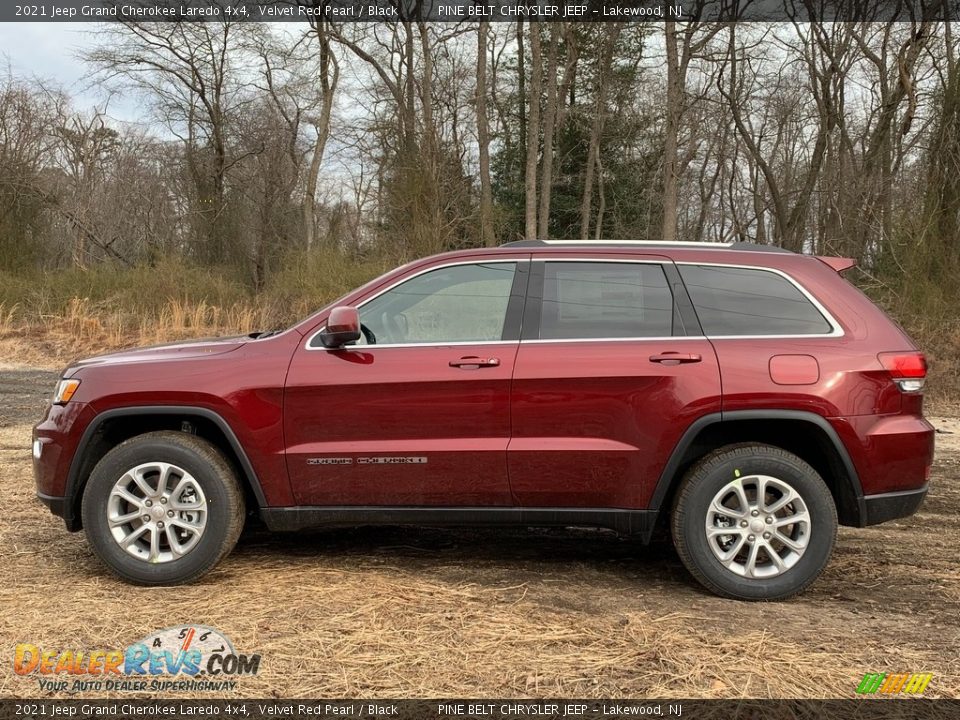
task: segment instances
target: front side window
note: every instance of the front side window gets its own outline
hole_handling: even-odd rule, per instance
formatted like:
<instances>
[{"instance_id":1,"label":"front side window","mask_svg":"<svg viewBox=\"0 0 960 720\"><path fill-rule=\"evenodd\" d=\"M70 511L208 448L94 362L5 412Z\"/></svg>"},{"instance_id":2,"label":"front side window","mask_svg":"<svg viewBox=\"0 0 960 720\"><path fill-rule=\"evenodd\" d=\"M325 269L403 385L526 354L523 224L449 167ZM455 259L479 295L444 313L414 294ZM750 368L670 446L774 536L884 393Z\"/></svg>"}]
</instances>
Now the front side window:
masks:
<instances>
[{"instance_id":1,"label":"front side window","mask_svg":"<svg viewBox=\"0 0 960 720\"><path fill-rule=\"evenodd\" d=\"M539 339L584 339L666 337L672 335L673 315L673 297L662 268L659 264L639 263L547 261L545 265L544 284Z\"/></svg>"},{"instance_id":2,"label":"front side window","mask_svg":"<svg viewBox=\"0 0 960 720\"><path fill-rule=\"evenodd\" d=\"M815 335L830 333L833 328L823 315L798 287L781 275L762 269L699 265L680 265L679 270L705 334L711 336Z\"/></svg>"},{"instance_id":3,"label":"front side window","mask_svg":"<svg viewBox=\"0 0 960 720\"><path fill-rule=\"evenodd\" d=\"M429 271L403 282L362 305L359 311L364 332L359 344L441 344L451 342L488 342L501 340L516 267L516 262L502 262L448 266Z\"/></svg>"}]
</instances>

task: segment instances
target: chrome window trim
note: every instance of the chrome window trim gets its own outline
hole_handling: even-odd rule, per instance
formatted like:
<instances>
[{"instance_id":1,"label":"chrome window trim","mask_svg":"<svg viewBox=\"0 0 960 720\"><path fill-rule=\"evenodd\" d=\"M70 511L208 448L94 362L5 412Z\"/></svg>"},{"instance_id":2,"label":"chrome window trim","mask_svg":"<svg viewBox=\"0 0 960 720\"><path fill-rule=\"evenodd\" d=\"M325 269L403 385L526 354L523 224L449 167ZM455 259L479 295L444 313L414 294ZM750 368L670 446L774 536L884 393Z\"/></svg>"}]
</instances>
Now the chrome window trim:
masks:
<instances>
[{"instance_id":1,"label":"chrome window trim","mask_svg":"<svg viewBox=\"0 0 960 720\"><path fill-rule=\"evenodd\" d=\"M696 336L651 336L629 337L582 338L558 338L521 340L520 342L524 344L545 344L568 343L603 342L629 342L652 341L674 341L705 340L705 336L700 335Z\"/></svg>"},{"instance_id":2,"label":"chrome window trim","mask_svg":"<svg viewBox=\"0 0 960 720\"><path fill-rule=\"evenodd\" d=\"M460 341L441 343L399 343L368 345L351 345L341 349L385 349L411 347L434 347L438 348L464 346L531 344L627 342L649 341L724 340L821 339L842 337L846 334L839 322L807 289L790 275L778 269L765 266L710 262L674 261L666 257L658 259L603 258L574 256L539 258L534 257L492 260L488 262L474 260L453 262L429 267L396 281L367 299L357 306L358 310L366 304L404 282L431 271L461 265L518 263L527 262L584 262L662 264L669 261L676 265L725 267L774 273L784 278L800 291L803 296L822 314L832 328L831 333L805 334L750 335L697 335L652 337L537 339L502 341ZM312 340L325 329L325 324L307 339L305 349L309 351L332 351L331 347L311 347ZM716 243L704 243L708 245L723 245Z\"/></svg>"},{"instance_id":3,"label":"chrome window trim","mask_svg":"<svg viewBox=\"0 0 960 720\"><path fill-rule=\"evenodd\" d=\"M831 313L820 303L818 299L796 280L785 272L778 269L765 266L710 262L683 261L674 263L679 266L700 266L723 267L773 273L785 279L791 284L817 309L832 328L831 333L795 334L760 335L713 335L705 334L704 336L710 339L807 339L843 337L845 333L841 325ZM693 307L696 311L696 302Z\"/></svg>"},{"instance_id":4,"label":"chrome window trim","mask_svg":"<svg viewBox=\"0 0 960 720\"><path fill-rule=\"evenodd\" d=\"M339 348L314 347L311 342L326 328L325 324L308 338L304 346L306 351L326 351L348 349L377 348L418 347L439 347L494 344L499 345L519 343L519 341L456 341L440 343L398 343L367 345L350 345ZM467 260L429 266L411 275L404 276L388 286L380 290L356 306L358 311L365 305L398 286L406 282L429 272L450 267L466 265L518 264L531 261L529 255L525 253L525 257L517 258L494 259L489 261Z\"/></svg>"},{"instance_id":5,"label":"chrome window trim","mask_svg":"<svg viewBox=\"0 0 960 720\"><path fill-rule=\"evenodd\" d=\"M342 350L346 349L359 350L389 348L425 347L444 348L448 347L467 346L506 345L514 345L519 344L520 340L502 341L455 341L443 343L432 343L428 342L420 343L396 343L369 345L347 345L340 348L328 348L322 347L316 348L307 348L311 350Z\"/></svg>"}]
</instances>

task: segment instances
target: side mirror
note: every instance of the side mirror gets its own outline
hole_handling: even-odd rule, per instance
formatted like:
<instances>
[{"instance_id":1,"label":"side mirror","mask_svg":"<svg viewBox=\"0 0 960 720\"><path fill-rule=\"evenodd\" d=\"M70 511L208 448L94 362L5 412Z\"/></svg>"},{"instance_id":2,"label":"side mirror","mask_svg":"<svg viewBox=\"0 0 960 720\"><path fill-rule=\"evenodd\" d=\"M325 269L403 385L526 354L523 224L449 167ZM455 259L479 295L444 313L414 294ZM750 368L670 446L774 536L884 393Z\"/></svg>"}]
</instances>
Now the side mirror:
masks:
<instances>
[{"instance_id":1,"label":"side mirror","mask_svg":"<svg viewBox=\"0 0 960 720\"><path fill-rule=\"evenodd\" d=\"M346 306L339 306L332 310L327 320L327 324L320 334L320 338L324 347L331 349L340 348L349 343L359 340L361 335L359 315L357 308Z\"/></svg>"}]
</instances>

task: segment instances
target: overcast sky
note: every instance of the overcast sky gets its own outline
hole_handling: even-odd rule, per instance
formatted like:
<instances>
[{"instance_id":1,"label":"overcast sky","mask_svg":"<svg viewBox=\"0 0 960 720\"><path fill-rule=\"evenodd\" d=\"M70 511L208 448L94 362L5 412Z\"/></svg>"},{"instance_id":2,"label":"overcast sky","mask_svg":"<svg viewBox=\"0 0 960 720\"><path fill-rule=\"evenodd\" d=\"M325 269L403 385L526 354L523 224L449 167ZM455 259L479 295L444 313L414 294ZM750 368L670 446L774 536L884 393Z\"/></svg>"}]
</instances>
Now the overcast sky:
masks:
<instances>
[{"instance_id":1,"label":"overcast sky","mask_svg":"<svg viewBox=\"0 0 960 720\"><path fill-rule=\"evenodd\" d=\"M90 88L88 80L84 77L88 69L77 56L93 42L94 34L99 26L91 23L0 23L0 59L5 73L9 64L15 76L24 77L37 76L46 80L53 80L69 93L77 110L84 110L103 103L107 97L96 88ZM109 115L120 120L131 121L144 120L135 98L127 97L116 96L110 100Z\"/></svg>"}]
</instances>

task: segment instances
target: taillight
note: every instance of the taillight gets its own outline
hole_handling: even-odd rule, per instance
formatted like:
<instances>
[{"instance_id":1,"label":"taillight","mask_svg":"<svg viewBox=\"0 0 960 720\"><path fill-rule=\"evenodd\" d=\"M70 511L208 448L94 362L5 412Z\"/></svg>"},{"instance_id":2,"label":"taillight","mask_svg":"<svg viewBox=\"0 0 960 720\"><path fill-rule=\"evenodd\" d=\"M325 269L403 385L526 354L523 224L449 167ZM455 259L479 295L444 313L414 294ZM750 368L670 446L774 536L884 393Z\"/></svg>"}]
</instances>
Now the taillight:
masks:
<instances>
[{"instance_id":1,"label":"taillight","mask_svg":"<svg viewBox=\"0 0 960 720\"><path fill-rule=\"evenodd\" d=\"M878 354L878 359L902 391L907 392L917 392L923 389L927 370L927 365L925 357L922 353L918 352L899 353L895 352L887 352Z\"/></svg>"}]
</instances>

